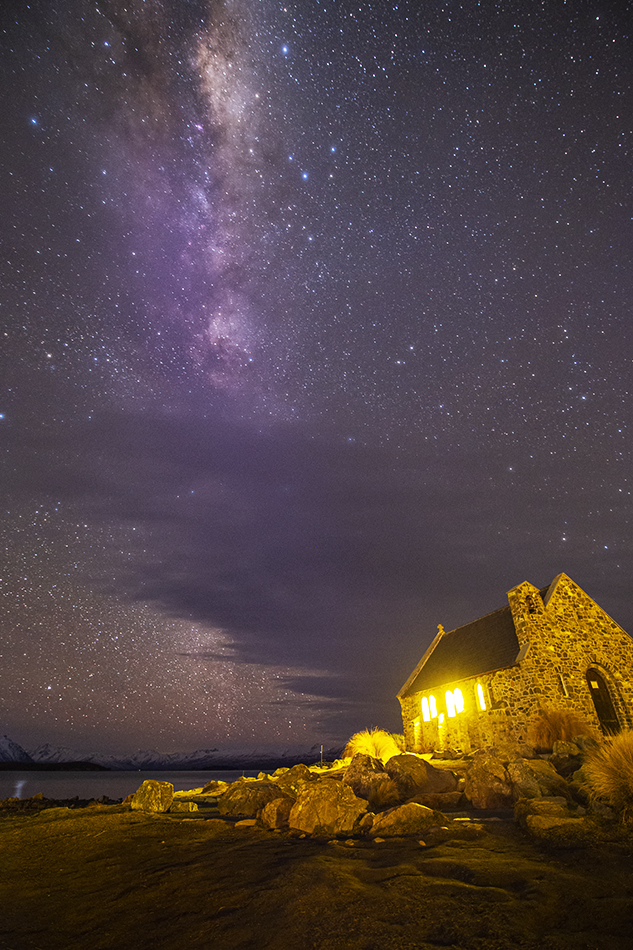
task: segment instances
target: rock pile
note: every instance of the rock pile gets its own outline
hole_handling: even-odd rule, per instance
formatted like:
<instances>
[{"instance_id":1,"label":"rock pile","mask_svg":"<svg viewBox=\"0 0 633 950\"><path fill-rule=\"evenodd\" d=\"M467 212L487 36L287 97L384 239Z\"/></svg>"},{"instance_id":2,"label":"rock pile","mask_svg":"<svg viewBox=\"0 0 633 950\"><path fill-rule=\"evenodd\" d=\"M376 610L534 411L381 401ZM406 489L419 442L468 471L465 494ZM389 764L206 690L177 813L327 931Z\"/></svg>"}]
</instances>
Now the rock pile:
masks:
<instances>
[{"instance_id":1,"label":"rock pile","mask_svg":"<svg viewBox=\"0 0 633 950\"><path fill-rule=\"evenodd\" d=\"M413 836L440 840L449 829L453 837L460 826L466 837L466 826L446 816L456 809L515 809L518 823L529 833L555 844L570 846L586 842L592 834L586 811L588 801L579 778L583 751L574 743L558 743L550 760L482 749L450 768L436 766L419 756L399 753L384 764L368 755L356 754L349 763L323 773L300 764L252 779L243 777L232 783L210 782L198 791L199 798L213 797L220 815L243 826L257 826L271 830L328 838L364 836L374 840L400 836ZM162 812L197 811L195 802L176 801L170 783L148 781L128 800L132 808ZM472 837L475 830L472 824L468 836Z\"/></svg>"}]
</instances>

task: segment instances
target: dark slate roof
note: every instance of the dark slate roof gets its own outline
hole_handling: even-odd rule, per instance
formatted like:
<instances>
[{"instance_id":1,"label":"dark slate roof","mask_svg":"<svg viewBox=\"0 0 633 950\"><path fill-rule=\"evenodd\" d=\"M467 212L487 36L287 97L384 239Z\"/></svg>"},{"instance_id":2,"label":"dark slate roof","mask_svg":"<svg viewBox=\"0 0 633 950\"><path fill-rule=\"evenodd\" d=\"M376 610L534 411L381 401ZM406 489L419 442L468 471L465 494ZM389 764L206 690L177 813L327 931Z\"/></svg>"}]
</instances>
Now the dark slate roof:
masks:
<instances>
[{"instance_id":1,"label":"dark slate roof","mask_svg":"<svg viewBox=\"0 0 633 950\"><path fill-rule=\"evenodd\" d=\"M514 665L520 648L516 634L510 607L505 606L479 619L444 634L420 671L403 695L410 695L422 690L438 687L450 682L475 676Z\"/></svg>"}]
</instances>

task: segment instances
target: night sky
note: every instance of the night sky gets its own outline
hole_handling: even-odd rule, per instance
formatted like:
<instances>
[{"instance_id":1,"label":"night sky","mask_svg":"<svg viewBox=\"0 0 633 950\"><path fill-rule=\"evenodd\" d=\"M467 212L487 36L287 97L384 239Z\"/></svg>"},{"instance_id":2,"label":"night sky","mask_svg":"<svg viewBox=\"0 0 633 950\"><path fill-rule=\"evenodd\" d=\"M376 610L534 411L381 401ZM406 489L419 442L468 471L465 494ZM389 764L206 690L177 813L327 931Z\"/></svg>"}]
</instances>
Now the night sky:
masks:
<instances>
[{"instance_id":1,"label":"night sky","mask_svg":"<svg viewBox=\"0 0 633 950\"><path fill-rule=\"evenodd\" d=\"M117 751L153 747L163 751L344 741L355 730L375 725L401 731L396 693L434 636L506 604L506 590L527 579L541 588L564 570L627 630L633 631L631 519L632 224L633 22L630 5L604 2L375 2L339 0L4 0L1 6L1 405L3 532L0 730L28 748L47 741L83 750Z\"/></svg>"}]
</instances>

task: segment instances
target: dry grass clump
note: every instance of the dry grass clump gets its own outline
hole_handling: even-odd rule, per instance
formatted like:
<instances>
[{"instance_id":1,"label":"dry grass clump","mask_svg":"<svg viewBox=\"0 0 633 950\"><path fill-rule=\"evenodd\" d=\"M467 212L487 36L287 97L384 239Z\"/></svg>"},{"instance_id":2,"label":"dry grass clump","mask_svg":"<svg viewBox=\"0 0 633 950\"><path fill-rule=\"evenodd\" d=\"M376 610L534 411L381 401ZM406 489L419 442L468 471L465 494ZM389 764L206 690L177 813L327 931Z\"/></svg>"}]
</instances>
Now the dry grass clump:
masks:
<instances>
[{"instance_id":1,"label":"dry grass clump","mask_svg":"<svg viewBox=\"0 0 633 950\"><path fill-rule=\"evenodd\" d=\"M551 750L555 741L572 741L575 736L589 736L596 738L595 729L577 714L570 710L541 708L530 727L530 740L536 748Z\"/></svg>"},{"instance_id":2,"label":"dry grass clump","mask_svg":"<svg viewBox=\"0 0 633 950\"><path fill-rule=\"evenodd\" d=\"M392 757L400 754L403 750L404 741L402 736L394 735L377 728L360 731L350 738L343 753L344 757L350 757L359 753L371 756L385 763Z\"/></svg>"},{"instance_id":3,"label":"dry grass clump","mask_svg":"<svg viewBox=\"0 0 633 950\"><path fill-rule=\"evenodd\" d=\"M592 798L604 801L625 817L633 808L633 731L626 731L610 738L598 749L588 754L583 764L583 773L585 774Z\"/></svg>"}]
</instances>

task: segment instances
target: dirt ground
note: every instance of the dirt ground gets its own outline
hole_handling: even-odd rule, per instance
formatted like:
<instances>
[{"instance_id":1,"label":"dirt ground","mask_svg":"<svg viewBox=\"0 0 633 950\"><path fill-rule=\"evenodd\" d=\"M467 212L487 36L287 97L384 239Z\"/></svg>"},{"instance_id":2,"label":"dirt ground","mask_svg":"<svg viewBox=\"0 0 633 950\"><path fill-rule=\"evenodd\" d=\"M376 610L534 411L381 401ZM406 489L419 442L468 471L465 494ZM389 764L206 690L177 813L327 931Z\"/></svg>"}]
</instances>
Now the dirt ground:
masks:
<instances>
[{"instance_id":1,"label":"dirt ground","mask_svg":"<svg viewBox=\"0 0 633 950\"><path fill-rule=\"evenodd\" d=\"M546 851L535 846L511 821L487 821L485 835L473 841L452 841L426 848L414 840L328 842L233 826L215 818L148 815L114 805L77 809L49 809L36 814L0 814L0 947L4 950L222 950L257 947L263 950L402 950L444 947L472 950L499 950L511 947L544 950L629 950L633 947L633 867L631 847L621 842L569 851Z\"/></svg>"}]
</instances>

